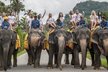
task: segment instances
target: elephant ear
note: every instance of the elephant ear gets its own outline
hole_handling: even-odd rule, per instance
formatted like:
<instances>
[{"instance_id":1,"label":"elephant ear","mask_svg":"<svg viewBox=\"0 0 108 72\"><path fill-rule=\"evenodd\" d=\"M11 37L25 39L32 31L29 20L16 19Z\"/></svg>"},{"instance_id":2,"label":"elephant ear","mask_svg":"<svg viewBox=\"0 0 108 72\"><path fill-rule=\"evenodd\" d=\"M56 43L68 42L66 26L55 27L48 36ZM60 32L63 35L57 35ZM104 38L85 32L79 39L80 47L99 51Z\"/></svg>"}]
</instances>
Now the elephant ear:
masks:
<instances>
[{"instance_id":1,"label":"elephant ear","mask_svg":"<svg viewBox=\"0 0 108 72\"><path fill-rule=\"evenodd\" d=\"M49 43L54 44L55 42L55 38L56 40L55 36L55 32L54 32L50 34L49 37Z\"/></svg>"},{"instance_id":2,"label":"elephant ear","mask_svg":"<svg viewBox=\"0 0 108 72\"><path fill-rule=\"evenodd\" d=\"M11 43L14 44L16 43L17 35L17 33L15 32L11 32Z\"/></svg>"},{"instance_id":3,"label":"elephant ear","mask_svg":"<svg viewBox=\"0 0 108 72\"><path fill-rule=\"evenodd\" d=\"M94 31L92 38L95 42L96 43L98 44L102 38L102 30L103 29L99 28L98 29Z\"/></svg>"}]
</instances>

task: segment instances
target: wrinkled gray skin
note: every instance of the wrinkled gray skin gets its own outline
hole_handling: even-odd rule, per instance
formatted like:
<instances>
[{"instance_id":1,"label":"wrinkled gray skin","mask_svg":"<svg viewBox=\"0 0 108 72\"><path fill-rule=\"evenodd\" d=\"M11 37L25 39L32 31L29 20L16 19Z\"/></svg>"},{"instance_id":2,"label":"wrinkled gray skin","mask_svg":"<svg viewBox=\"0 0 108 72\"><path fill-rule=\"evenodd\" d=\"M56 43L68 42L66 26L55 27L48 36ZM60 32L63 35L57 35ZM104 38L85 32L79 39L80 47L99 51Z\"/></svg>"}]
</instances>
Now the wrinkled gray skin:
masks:
<instances>
[{"instance_id":1,"label":"wrinkled gray skin","mask_svg":"<svg viewBox=\"0 0 108 72\"><path fill-rule=\"evenodd\" d=\"M72 45L72 47L70 48L67 46L66 46L64 51L65 55L65 64L69 64L69 54L73 54L72 55L71 65L74 65L74 55L73 50L75 43L72 41L76 41L73 39L75 39L73 31L72 33L68 32L66 32L67 40L66 39L67 43L69 40Z\"/></svg>"},{"instance_id":2,"label":"wrinkled gray skin","mask_svg":"<svg viewBox=\"0 0 108 72\"><path fill-rule=\"evenodd\" d=\"M101 60L100 56L102 53L105 57L106 55L107 65L107 70L108 68L108 28L105 28L101 29L103 28L99 28L94 32L93 36L93 40L94 40L96 41L92 43L92 47L94 51L94 56L95 54L94 59L94 63L95 61L94 65L94 69L99 69L101 65Z\"/></svg>"},{"instance_id":3,"label":"wrinkled gray skin","mask_svg":"<svg viewBox=\"0 0 108 72\"><path fill-rule=\"evenodd\" d=\"M17 58L16 60L17 56L17 50L15 50L16 38L17 35L13 32L9 30L1 30L0 33L0 64L1 62L0 66L1 70L5 70L5 71L9 68L11 67L11 61L12 53L14 56L14 62L13 66L17 66Z\"/></svg>"},{"instance_id":4,"label":"wrinkled gray skin","mask_svg":"<svg viewBox=\"0 0 108 72\"><path fill-rule=\"evenodd\" d=\"M61 61L64 50L66 42L66 37L65 32L61 30L57 30L57 31L49 35L49 59L48 66L49 68L53 68L53 56L55 56L55 62L57 68L58 66L60 70L62 70Z\"/></svg>"},{"instance_id":5,"label":"wrinkled gray skin","mask_svg":"<svg viewBox=\"0 0 108 72\"><path fill-rule=\"evenodd\" d=\"M83 71L86 66L86 58L87 52L87 48L89 45L90 36L90 32L88 28L80 26L75 30L75 40L77 43L76 45L75 43L74 54L74 58L75 58L74 62L75 60L74 65L75 68L79 68L80 67L79 58L79 54L78 54L80 50L82 55L82 58L81 67Z\"/></svg>"},{"instance_id":6,"label":"wrinkled gray skin","mask_svg":"<svg viewBox=\"0 0 108 72\"><path fill-rule=\"evenodd\" d=\"M44 38L41 34L40 32L36 31L31 31L29 34L28 38L29 42L29 49L27 50L28 56L28 65L34 64L34 68L41 66L40 65L40 60L42 48L43 44L43 40Z\"/></svg>"}]
</instances>

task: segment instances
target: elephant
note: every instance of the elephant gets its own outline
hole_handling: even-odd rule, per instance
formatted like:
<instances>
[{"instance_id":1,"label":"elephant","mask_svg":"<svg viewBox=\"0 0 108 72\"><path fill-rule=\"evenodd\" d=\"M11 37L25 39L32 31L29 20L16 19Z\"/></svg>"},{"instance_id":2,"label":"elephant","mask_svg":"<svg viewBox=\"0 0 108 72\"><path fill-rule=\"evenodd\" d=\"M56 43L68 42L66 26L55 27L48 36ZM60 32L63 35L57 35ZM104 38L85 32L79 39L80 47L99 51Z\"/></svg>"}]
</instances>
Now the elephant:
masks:
<instances>
[{"instance_id":1,"label":"elephant","mask_svg":"<svg viewBox=\"0 0 108 72\"><path fill-rule=\"evenodd\" d=\"M34 68L41 66L40 65L40 59L43 46L43 42L45 41L43 41L45 37L44 34L37 29L35 29L31 30L31 31L28 35L28 41L29 49L26 49L26 50L28 54L28 65L34 64Z\"/></svg>"},{"instance_id":2,"label":"elephant","mask_svg":"<svg viewBox=\"0 0 108 72\"><path fill-rule=\"evenodd\" d=\"M62 57L66 44L66 35L64 30L59 29L49 35L49 57L48 68L53 68L53 56L55 56L55 61L54 61L56 65L56 67L57 67L61 70L62 70L61 61Z\"/></svg>"},{"instance_id":3,"label":"elephant","mask_svg":"<svg viewBox=\"0 0 108 72\"><path fill-rule=\"evenodd\" d=\"M16 50L16 44L17 34L14 32L10 30L6 30L4 29L0 31L0 66L1 70L5 70L5 71L9 68L11 68L11 58L13 54L13 62L14 60L13 65L14 67L17 66L17 54L18 50Z\"/></svg>"},{"instance_id":4,"label":"elephant","mask_svg":"<svg viewBox=\"0 0 108 72\"><path fill-rule=\"evenodd\" d=\"M81 52L82 57L81 68L83 71L86 66L86 58L87 52L87 48L89 48L90 36L90 31L87 27L81 26L79 26L75 29L74 34L75 32L74 37L76 39L74 39L76 43L75 45L74 43L73 53L74 51L74 67L76 68L80 68L79 57L79 52Z\"/></svg>"},{"instance_id":5,"label":"elephant","mask_svg":"<svg viewBox=\"0 0 108 72\"><path fill-rule=\"evenodd\" d=\"M66 41L66 46L64 51L65 55L65 64L69 64L69 54L73 54L72 55L71 65L74 65L74 54L73 49L75 44L74 40L75 42L74 38L75 40L74 36L74 32L68 32L66 31L67 40Z\"/></svg>"},{"instance_id":6,"label":"elephant","mask_svg":"<svg viewBox=\"0 0 108 72\"><path fill-rule=\"evenodd\" d=\"M100 69L101 63L101 59L100 55L102 54L106 57L107 63L107 70L108 68L108 28L107 27L103 28L100 27L96 29L93 34L92 39L93 39L92 43L92 47L94 52L94 57L93 55L94 59L93 57L94 61L94 69Z\"/></svg>"}]
</instances>

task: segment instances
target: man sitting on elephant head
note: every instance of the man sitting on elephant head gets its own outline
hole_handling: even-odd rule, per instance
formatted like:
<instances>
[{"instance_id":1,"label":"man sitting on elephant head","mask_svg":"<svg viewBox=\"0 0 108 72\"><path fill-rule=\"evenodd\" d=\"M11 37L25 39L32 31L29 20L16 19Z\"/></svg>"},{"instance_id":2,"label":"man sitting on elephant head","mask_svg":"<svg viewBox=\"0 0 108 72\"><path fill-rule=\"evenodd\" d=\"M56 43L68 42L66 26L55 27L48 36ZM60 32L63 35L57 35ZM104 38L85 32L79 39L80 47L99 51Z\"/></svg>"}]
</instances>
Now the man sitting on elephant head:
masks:
<instances>
[{"instance_id":1,"label":"man sitting on elephant head","mask_svg":"<svg viewBox=\"0 0 108 72\"><path fill-rule=\"evenodd\" d=\"M37 20L37 16L34 16L34 19L31 24L31 28L34 29L39 29L40 27L40 23L38 19Z\"/></svg>"},{"instance_id":2,"label":"man sitting on elephant head","mask_svg":"<svg viewBox=\"0 0 108 72\"><path fill-rule=\"evenodd\" d=\"M7 30L11 27L8 21L8 17L6 16L2 17L4 18L4 21L2 23L2 27L1 25L2 29L7 29Z\"/></svg>"},{"instance_id":3,"label":"man sitting on elephant head","mask_svg":"<svg viewBox=\"0 0 108 72\"><path fill-rule=\"evenodd\" d=\"M100 25L102 28L107 27L108 27L108 21L107 21L105 16L102 17L102 22L101 20Z\"/></svg>"}]
</instances>

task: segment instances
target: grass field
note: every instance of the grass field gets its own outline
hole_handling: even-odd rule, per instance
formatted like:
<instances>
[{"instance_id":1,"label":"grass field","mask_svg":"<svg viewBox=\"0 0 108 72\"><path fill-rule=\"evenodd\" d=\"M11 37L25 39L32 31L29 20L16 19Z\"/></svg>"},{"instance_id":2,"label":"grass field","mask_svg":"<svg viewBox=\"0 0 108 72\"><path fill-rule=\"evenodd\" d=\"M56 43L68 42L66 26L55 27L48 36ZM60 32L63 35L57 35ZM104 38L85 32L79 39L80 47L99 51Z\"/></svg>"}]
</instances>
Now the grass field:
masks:
<instances>
[{"instance_id":1,"label":"grass field","mask_svg":"<svg viewBox=\"0 0 108 72\"><path fill-rule=\"evenodd\" d=\"M101 56L101 62L103 67L107 67L107 62L105 56ZM87 54L87 58L91 60L91 57L89 51Z\"/></svg>"}]
</instances>

